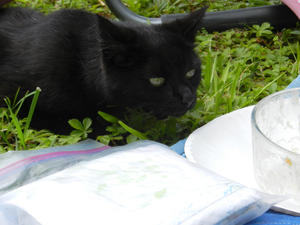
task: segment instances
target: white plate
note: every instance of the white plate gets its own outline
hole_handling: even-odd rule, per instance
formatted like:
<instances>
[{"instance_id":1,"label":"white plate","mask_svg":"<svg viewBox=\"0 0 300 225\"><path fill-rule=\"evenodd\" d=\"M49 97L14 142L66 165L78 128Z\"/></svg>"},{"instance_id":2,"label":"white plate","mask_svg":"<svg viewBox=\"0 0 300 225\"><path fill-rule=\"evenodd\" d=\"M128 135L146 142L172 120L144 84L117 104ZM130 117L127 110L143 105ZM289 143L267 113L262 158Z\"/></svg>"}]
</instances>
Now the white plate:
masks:
<instances>
[{"instance_id":1,"label":"white plate","mask_svg":"<svg viewBox=\"0 0 300 225\"><path fill-rule=\"evenodd\" d=\"M251 119L251 113L254 107L253 105L245 108L232 112L217 118L193 132L188 138L185 144L185 152L187 159L200 165L225 177L252 188L259 189L254 177L254 173L252 159L252 142ZM298 216L300 215L300 203L291 199L280 203L271 208L274 210Z\"/></svg>"}]
</instances>

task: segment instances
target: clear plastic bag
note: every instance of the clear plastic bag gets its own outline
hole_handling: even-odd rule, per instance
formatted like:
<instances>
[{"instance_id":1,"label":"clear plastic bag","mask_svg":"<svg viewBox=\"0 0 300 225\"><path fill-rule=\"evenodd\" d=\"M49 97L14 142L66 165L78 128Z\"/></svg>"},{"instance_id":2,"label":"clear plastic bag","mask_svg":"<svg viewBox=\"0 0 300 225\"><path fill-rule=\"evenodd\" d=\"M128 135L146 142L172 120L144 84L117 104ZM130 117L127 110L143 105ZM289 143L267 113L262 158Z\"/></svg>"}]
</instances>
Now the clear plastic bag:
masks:
<instances>
[{"instance_id":1,"label":"clear plastic bag","mask_svg":"<svg viewBox=\"0 0 300 225\"><path fill-rule=\"evenodd\" d=\"M0 196L0 208L9 205L5 212L6 217L0 217L0 224L12 225L5 218L17 218L18 224L27 224L21 222L32 220L38 224L47 225L85 224L90 225L96 224L115 225L120 224L141 225L190 225L203 224L207 225L214 224L243 224L260 215L269 209L271 205L281 199L276 196L267 195L248 188L219 176L190 162L170 150L167 146L149 141L142 141L96 153L87 161L82 161L69 167L28 184Z\"/></svg>"},{"instance_id":2,"label":"clear plastic bag","mask_svg":"<svg viewBox=\"0 0 300 225\"><path fill-rule=\"evenodd\" d=\"M104 154L106 153L100 153L109 147L90 139L73 145L41 149L42 150L18 151L11 151L4 154L0 154L0 195L26 184L34 181L73 165L81 161L94 159L94 154L99 153Z\"/></svg>"}]
</instances>

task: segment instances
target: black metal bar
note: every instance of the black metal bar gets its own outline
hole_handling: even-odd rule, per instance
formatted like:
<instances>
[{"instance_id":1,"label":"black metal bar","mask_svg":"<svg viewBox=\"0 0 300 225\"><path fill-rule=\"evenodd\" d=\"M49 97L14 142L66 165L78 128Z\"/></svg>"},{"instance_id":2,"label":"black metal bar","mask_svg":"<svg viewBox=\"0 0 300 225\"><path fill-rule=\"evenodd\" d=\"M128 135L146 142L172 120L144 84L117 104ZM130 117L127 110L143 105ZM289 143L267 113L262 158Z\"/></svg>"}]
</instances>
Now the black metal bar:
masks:
<instances>
[{"instance_id":1,"label":"black metal bar","mask_svg":"<svg viewBox=\"0 0 300 225\"><path fill-rule=\"evenodd\" d=\"M299 20L296 16L287 6L283 5L270 5L272 6L253 7L235 10L222 11L216 12L210 12L206 13L203 19L203 26L209 31L223 31L227 29L238 27L250 26L256 24L261 24L264 22L269 22L275 29L279 30L283 28L295 27Z\"/></svg>"},{"instance_id":2,"label":"black metal bar","mask_svg":"<svg viewBox=\"0 0 300 225\"><path fill-rule=\"evenodd\" d=\"M250 26L256 24L260 24L264 22L269 22L275 29L279 29L291 27L294 27L299 20L291 10L287 6L283 5L273 5L269 6L255 7L246 8L235 10L231 10L214 12L210 12L206 13L203 19L203 25L209 32L214 31L225 31L223 30L239 27ZM132 21L140 23L149 24L159 24L167 22L181 17L186 14L177 14L163 15L159 18L151 18L145 17L138 15L130 10L119 0L106 0L106 3L113 13L121 20L128 21Z\"/></svg>"},{"instance_id":3,"label":"black metal bar","mask_svg":"<svg viewBox=\"0 0 300 225\"><path fill-rule=\"evenodd\" d=\"M141 16L137 14L136 14L130 10L119 0L105 0L106 4L110 9L115 16L121 20L127 21L131 21L140 23L149 24L149 23L154 24L161 24L161 19L159 18L150 18Z\"/></svg>"}]
</instances>

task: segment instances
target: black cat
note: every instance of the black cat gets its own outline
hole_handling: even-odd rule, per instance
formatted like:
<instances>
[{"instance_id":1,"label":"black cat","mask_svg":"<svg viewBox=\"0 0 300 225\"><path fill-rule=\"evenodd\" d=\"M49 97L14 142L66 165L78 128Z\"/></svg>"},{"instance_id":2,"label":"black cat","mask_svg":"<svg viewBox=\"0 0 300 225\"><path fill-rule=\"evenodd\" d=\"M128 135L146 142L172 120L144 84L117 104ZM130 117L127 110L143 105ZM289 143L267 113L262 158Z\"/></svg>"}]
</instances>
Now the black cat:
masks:
<instances>
[{"instance_id":1,"label":"black cat","mask_svg":"<svg viewBox=\"0 0 300 225\"><path fill-rule=\"evenodd\" d=\"M200 61L193 49L193 44L196 33L200 28L205 9L201 9L175 21L159 25L146 25L111 21L100 16L80 10L60 10L46 16L33 10L24 8L1 8L0 13L0 100L2 105L4 96L13 97L20 87L21 94L39 87L42 91L39 98L34 118L34 125L38 128L45 128L58 132L65 130L69 118L95 117L98 110L109 112L111 107L140 107L160 117L164 117L169 115L178 116L183 114L194 106L196 99L196 92L200 79Z\"/></svg>"}]
</instances>

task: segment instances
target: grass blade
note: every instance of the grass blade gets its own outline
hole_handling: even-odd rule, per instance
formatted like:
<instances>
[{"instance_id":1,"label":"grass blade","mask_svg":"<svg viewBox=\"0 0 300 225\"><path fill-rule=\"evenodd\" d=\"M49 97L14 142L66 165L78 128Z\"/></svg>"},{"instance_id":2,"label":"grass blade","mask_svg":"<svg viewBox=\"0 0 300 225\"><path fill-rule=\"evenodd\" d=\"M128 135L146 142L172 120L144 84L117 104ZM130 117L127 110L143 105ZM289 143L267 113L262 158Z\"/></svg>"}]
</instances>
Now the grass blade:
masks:
<instances>
[{"instance_id":1,"label":"grass blade","mask_svg":"<svg viewBox=\"0 0 300 225\"><path fill-rule=\"evenodd\" d=\"M8 98L5 98L4 100L7 105L8 109L10 113L10 116L14 125L16 128L17 132L17 136L23 149L26 149L24 136L23 132L21 128L20 122L17 117L15 113L14 113L10 104L10 102ZM17 143L17 140L16 141ZM18 150L18 147L17 148Z\"/></svg>"},{"instance_id":2,"label":"grass blade","mask_svg":"<svg viewBox=\"0 0 300 225\"><path fill-rule=\"evenodd\" d=\"M112 123L116 123L120 120L114 116L111 115L101 111L98 111L98 113L102 118L108 122Z\"/></svg>"},{"instance_id":3,"label":"grass blade","mask_svg":"<svg viewBox=\"0 0 300 225\"><path fill-rule=\"evenodd\" d=\"M266 85L261 89L260 90L255 96L253 99L253 101L257 99L263 91L264 91L279 79L284 75L285 75L283 72L282 74L278 76L273 80Z\"/></svg>"},{"instance_id":4,"label":"grass blade","mask_svg":"<svg viewBox=\"0 0 300 225\"><path fill-rule=\"evenodd\" d=\"M29 128L34 112L34 110L35 110L38 98L41 91L42 90L38 87L37 87L34 93L33 100L32 100L28 115L26 121L25 127L24 130L24 134L26 134L26 133Z\"/></svg>"},{"instance_id":5,"label":"grass blade","mask_svg":"<svg viewBox=\"0 0 300 225\"><path fill-rule=\"evenodd\" d=\"M118 122L125 130L139 138L143 140L149 139L145 136L145 135L138 131L128 126L123 122L122 121L118 121Z\"/></svg>"}]
</instances>

